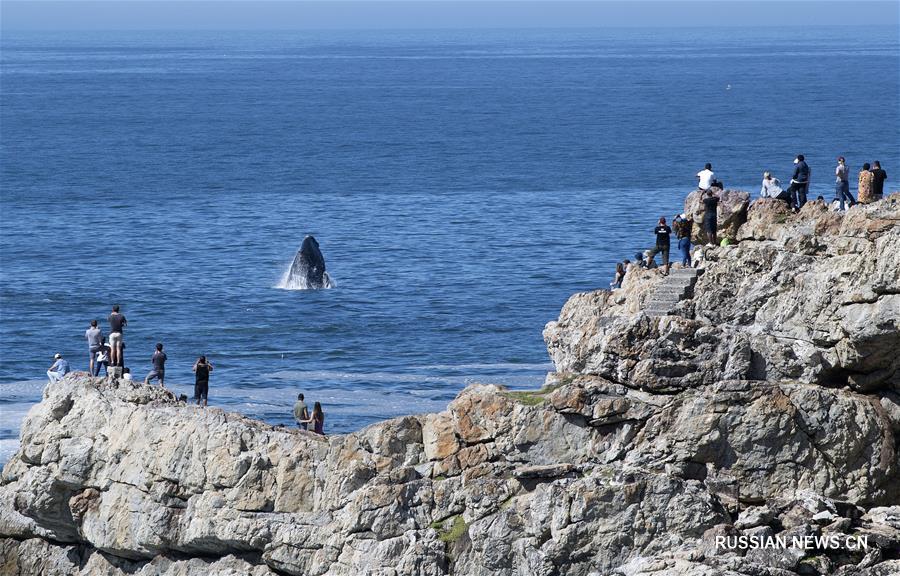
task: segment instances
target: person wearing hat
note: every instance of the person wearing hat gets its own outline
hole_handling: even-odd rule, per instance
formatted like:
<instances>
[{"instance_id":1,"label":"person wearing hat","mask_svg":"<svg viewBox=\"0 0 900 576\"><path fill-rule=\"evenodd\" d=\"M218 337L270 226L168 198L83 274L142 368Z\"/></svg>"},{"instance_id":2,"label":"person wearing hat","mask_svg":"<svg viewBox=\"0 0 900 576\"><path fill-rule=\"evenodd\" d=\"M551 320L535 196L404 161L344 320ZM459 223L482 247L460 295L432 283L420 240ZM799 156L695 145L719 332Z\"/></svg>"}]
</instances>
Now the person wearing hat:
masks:
<instances>
[{"instance_id":1,"label":"person wearing hat","mask_svg":"<svg viewBox=\"0 0 900 576\"><path fill-rule=\"evenodd\" d=\"M62 379L70 370L69 363L63 358L61 354L57 353L54 357L54 362L47 372L50 383L55 383Z\"/></svg>"}]
</instances>

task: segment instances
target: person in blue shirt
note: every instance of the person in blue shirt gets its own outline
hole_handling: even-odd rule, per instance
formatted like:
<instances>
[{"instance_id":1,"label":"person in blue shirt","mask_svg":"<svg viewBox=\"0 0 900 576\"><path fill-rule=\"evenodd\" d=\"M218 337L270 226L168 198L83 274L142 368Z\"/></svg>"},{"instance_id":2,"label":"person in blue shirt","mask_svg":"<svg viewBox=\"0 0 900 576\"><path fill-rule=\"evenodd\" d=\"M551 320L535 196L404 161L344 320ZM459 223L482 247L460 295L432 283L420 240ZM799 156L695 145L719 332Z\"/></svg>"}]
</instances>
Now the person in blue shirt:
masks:
<instances>
[{"instance_id":1,"label":"person in blue shirt","mask_svg":"<svg viewBox=\"0 0 900 576\"><path fill-rule=\"evenodd\" d=\"M62 358L61 354L57 353L54 357L54 363L47 372L48 377L51 383L55 383L62 379L70 370L69 364L66 360Z\"/></svg>"}]
</instances>

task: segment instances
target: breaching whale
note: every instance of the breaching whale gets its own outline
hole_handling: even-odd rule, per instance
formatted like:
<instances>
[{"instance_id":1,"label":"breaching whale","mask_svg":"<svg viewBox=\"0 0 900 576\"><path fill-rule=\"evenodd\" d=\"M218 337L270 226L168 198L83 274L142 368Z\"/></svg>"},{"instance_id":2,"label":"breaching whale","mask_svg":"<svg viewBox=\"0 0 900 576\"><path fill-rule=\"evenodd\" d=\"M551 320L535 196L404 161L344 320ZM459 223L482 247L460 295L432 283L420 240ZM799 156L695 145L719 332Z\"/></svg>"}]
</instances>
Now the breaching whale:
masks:
<instances>
[{"instance_id":1,"label":"breaching whale","mask_svg":"<svg viewBox=\"0 0 900 576\"><path fill-rule=\"evenodd\" d=\"M315 289L330 288L334 285L326 270L325 261L316 239L308 234L304 239L300 248L295 256L287 275L282 283L282 287L288 289Z\"/></svg>"}]
</instances>

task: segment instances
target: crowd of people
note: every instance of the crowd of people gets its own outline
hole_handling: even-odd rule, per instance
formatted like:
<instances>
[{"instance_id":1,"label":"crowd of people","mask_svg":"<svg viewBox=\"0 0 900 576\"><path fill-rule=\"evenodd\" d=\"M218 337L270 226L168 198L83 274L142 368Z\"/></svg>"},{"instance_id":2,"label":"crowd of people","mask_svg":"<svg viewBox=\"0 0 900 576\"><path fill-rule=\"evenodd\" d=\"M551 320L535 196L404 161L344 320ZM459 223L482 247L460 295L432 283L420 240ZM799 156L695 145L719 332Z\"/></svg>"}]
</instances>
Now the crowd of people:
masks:
<instances>
[{"instance_id":1,"label":"crowd of people","mask_svg":"<svg viewBox=\"0 0 900 576\"><path fill-rule=\"evenodd\" d=\"M835 180L834 198L831 206L841 212L858 203L866 204L882 199L887 174L878 160L863 164L858 174L857 198L855 200L850 191L850 170L843 156L839 156L834 170ZM760 194L761 198L771 198L781 200L788 204L794 211L798 211L806 204L810 181L811 170L805 160L804 155L800 154L794 159L794 168L788 189L782 188L780 180L767 171L764 172Z\"/></svg>"},{"instance_id":2,"label":"crowd of people","mask_svg":"<svg viewBox=\"0 0 900 576\"><path fill-rule=\"evenodd\" d=\"M837 211L844 211L856 204L866 204L882 199L887 174L878 160L863 164L858 176L858 195L855 200L849 190L849 170L844 157L839 156L835 169L835 194L831 207ZM794 166L788 188L783 188L780 180L767 170L763 175L760 197L784 201L794 212L798 212L807 202L811 171L803 154L798 154L793 161ZM706 163L703 169L696 174L703 211L700 238L706 241L706 247L731 244L732 240L724 237L720 243L717 236L718 223L717 218L719 198L715 190L723 191L724 185L716 176L710 163ZM635 254L635 262L626 259L616 264L614 277L610 284L613 289L621 288L623 280L632 266L647 269L659 268L654 258L658 254L662 255L662 275L668 275L670 270L669 259L672 229L666 223L666 217L661 217L653 230L656 240L654 247ZM682 267L692 268L691 247L692 220L685 212L673 217L673 225L678 244ZM825 200L821 195L816 200Z\"/></svg>"},{"instance_id":3,"label":"crowd of people","mask_svg":"<svg viewBox=\"0 0 900 576\"><path fill-rule=\"evenodd\" d=\"M102 368L106 377L113 376L132 381L131 370L125 366L124 353L125 348L124 329L127 325L127 320L118 305L114 305L107 319L109 327L109 336L105 336L96 319L91 321L85 333L89 355L88 374L98 377ZM210 374L215 368L205 355L201 355L192 366L194 377L194 399L197 405L205 408L208 404ZM294 416L299 426L306 431L310 423L315 433L324 435L324 413L320 403L316 401L311 414L307 409L301 393L294 407ZM161 388L165 388L166 362L168 358L162 343L157 343L150 359L151 368L144 380L144 385L150 385L151 381L156 380ZM69 362L57 353L51 366L46 373L51 383L56 383L72 370Z\"/></svg>"}]
</instances>

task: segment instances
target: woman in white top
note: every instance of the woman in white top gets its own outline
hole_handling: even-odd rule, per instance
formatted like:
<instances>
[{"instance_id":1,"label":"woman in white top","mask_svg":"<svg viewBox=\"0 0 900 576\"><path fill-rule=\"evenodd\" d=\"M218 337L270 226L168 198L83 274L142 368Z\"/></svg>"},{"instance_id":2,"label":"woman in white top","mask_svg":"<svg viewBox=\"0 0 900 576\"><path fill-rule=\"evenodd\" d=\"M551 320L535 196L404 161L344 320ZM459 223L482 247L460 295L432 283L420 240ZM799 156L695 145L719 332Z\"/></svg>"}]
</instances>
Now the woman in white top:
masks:
<instances>
[{"instance_id":1,"label":"woman in white top","mask_svg":"<svg viewBox=\"0 0 900 576\"><path fill-rule=\"evenodd\" d=\"M763 173L762 187L760 193L762 198L780 199L790 204L789 195L780 185L780 181L768 172Z\"/></svg>"}]
</instances>

